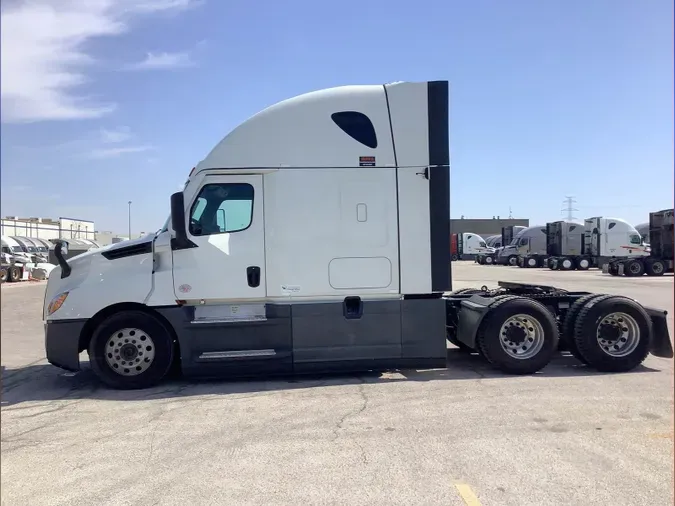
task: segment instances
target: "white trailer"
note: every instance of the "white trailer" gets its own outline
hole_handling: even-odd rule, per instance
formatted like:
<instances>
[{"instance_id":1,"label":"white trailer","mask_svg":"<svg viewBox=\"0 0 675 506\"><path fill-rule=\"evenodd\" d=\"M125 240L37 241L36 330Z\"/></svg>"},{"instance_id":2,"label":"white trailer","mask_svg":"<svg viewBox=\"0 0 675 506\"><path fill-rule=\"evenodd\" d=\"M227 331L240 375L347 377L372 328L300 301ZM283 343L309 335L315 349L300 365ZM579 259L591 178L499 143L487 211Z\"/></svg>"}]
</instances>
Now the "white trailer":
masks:
<instances>
[{"instance_id":1,"label":"white trailer","mask_svg":"<svg viewBox=\"0 0 675 506\"><path fill-rule=\"evenodd\" d=\"M66 260L61 241L54 249L59 265L49 276L44 307L46 356L50 363L68 370L80 370L79 353L87 349L92 369L105 384L117 388L142 388L158 383L175 365L187 376L259 376L272 374L447 367L447 340L463 348L476 349L498 370L524 375L543 369L557 351L561 338L579 349L581 358L599 370L625 371L636 367L650 353L673 357L664 311L644 307L629 298L562 291L553 287L502 283L498 289L451 292L449 209L448 85L447 81L332 88L295 97L264 109L231 132L191 172L183 191L171 195L171 216L162 229L152 236L95 249ZM615 313L629 314L637 324L615 335L605 329Z\"/></svg>"}]
</instances>

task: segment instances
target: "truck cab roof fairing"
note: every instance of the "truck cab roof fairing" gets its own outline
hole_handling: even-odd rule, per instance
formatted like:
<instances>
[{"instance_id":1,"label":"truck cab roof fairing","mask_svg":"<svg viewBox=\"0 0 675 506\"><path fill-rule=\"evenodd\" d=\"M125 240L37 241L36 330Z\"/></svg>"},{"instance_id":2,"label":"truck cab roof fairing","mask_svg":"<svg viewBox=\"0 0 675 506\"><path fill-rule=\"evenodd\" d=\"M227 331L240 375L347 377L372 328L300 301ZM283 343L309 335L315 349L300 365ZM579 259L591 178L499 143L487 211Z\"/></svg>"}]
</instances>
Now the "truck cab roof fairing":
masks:
<instances>
[{"instance_id":1,"label":"truck cab roof fairing","mask_svg":"<svg viewBox=\"0 0 675 506\"><path fill-rule=\"evenodd\" d=\"M217 145L197 167L197 172L204 169L221 168L304 167L311 168L359 167L360 156L374 156L376 166L394 166L395 162L385 85L351 85L311 92L282 101L259 112L238 126L224 138ZM352 112L366 117L373 124L377 142L360 142L346 132L340 122L343 117L336 113ZM426 102L418 105L415 97L410 93L409 100L416 102L407 107L426 107ZM411 83L426 89L427 83ZM425 165L429 162L422 158L418 164Z\"/></svg>"}]
</instances>

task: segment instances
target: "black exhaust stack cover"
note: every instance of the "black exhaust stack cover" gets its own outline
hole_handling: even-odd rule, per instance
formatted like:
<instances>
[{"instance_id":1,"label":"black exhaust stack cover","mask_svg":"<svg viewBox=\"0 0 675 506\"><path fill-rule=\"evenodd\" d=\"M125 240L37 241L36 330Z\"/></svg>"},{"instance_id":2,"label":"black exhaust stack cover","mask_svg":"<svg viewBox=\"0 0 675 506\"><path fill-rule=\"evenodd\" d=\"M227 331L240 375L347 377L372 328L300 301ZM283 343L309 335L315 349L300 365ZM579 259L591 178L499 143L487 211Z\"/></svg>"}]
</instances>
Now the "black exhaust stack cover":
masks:
<instances>
[{"instance_id":1,"label":"black exhaust stack cover","mask_svg":"<svg viewBox=\"0 0 675 506\"><path fill-rule=\"evenodd\" d=\"M447 81L430 81L428 85L429 172L430 223L431 263L432 292L443 292L452 290L450 252L450 182L449 153L449 87Z\"/></svg>"}]
</instances>

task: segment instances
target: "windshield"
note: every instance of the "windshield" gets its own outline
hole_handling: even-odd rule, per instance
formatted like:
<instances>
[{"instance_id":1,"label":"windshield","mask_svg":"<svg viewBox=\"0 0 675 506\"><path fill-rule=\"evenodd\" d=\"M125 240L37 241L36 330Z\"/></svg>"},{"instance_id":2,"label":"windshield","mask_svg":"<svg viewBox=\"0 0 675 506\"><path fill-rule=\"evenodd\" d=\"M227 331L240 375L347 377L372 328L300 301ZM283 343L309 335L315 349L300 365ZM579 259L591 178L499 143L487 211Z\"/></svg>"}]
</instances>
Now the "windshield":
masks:
<instances>
[{"instance_id":1,"label":"windshield","mask_svg":"<svg viewBox=\"0 0 675 506\"><path fill-rule=\"evenodd\" d=\"M481 247L485 247L487 246L486 243L487 242L481 241L479 243L480 248Z\"/></svg>"},{"instance_id":2,"label":"windshield","mask_svg":"<svg viewBox=\"0 0 675 506\"><path fill-rule=\"evenodd\" d=\"M23 252L23 248L22 250L21 246L12 246L11 249L11 251L15 253L19 253Z\"/></svg>"}]
</instances>

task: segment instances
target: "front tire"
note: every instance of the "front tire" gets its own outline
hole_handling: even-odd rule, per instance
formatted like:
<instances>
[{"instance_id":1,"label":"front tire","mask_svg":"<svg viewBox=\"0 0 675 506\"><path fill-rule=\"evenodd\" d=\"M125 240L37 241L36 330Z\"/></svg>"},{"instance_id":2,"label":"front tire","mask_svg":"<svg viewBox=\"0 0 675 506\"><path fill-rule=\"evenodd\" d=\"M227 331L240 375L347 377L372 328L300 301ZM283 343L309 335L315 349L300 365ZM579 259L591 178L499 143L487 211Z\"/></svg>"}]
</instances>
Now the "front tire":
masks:
<instances>
[{"instance_id":1,"label":"front tire","mask_svg":"<svg viewBox=\"0 0 675 506\"><path fill-rule=\"evenodd\" d=\"M487 265L492 265L494 262L494 258L491 256L489 255L484 258L484 263Z\"/></svg>"},{"instance_id":2,"label":"front tire","mask_svg":"<svg viewBox=\"0 0 675 506\"><path fill-rule=\"evenodd\" d=\"M508 257L508 265L511 266L516 266L518 263L518 258L516 255L512 255Z\"/></svg>"},{"instance_id":3,"label":"front tire","mask_svg":"<svg viewBox=\"0 0 675 506\"><path fill-rule=\"evenodd\" d=\"M159 320L150 314L140 311L123 311L107 318L95 330L88 349L92 369L99 379L108 386L115 389L140 389L154 386L166 376L174 360L174 346L171 334Z\"/></svg>"},{"instance_id":4,"label":"front tire","mask_svg":"<svg viewBox=\"0 0 675 506\"><path fill-rule=\"evenodd\" d=\"M652 329L651 319L642 306L633 300L622 296L605 295L594 299L586 304L579 314L575 325L574 340L579 351L589 365L602 372L624 372L632 370L643 362L648 355Z\"/></svg>"},{"instance_id":5,"label":"front tire","mask_svg":"<svg viewBox=\"0 0 675 506\"><path fill-rule=\"evenodd\" d=\"M534 300L522 297L507 296L495 302L485 317L477 336L477 344L482 354L493 367L507 374L533 374L546 366L558 349L559 333L554 316L545 306Z\"/></svg>"}]
</instances>

